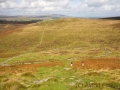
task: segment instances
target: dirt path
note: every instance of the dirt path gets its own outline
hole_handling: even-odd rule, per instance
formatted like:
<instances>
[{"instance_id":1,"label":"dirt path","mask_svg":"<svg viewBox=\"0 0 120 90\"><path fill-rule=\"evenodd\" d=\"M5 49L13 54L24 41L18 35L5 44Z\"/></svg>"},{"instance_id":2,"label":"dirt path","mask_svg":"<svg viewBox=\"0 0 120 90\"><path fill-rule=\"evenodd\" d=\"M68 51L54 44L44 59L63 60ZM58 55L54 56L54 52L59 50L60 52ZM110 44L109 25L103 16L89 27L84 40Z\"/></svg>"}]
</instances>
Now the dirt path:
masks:
<instances>
[{"instance_id":1,"label":"dirt path","mask_svg":"<svg viewBox=\"0 0 120 90\"><path fill-rule=\"evenodd\" d=\"M101 59L96 59L84 60L84 65L83 67L81 63L83 62L79 61L74 61L73 63L73 67L78 68L87 68L100 69L120 69L120 59L114 58L99 58Z\"/></svg>"},{"instance_id":2,"label":"dirt path","mask_svg":"<svg viewBox=\"0 0 120 90\"><path fill-rule=\"evenodd\" d=\"M18 55L20 56L15 56L11 58L8 59L0 64L0 66L8 66L7 62L11 61L16 58L29 54L30 53L25 53L27 54Z\"/></svg>"}]
</instances>

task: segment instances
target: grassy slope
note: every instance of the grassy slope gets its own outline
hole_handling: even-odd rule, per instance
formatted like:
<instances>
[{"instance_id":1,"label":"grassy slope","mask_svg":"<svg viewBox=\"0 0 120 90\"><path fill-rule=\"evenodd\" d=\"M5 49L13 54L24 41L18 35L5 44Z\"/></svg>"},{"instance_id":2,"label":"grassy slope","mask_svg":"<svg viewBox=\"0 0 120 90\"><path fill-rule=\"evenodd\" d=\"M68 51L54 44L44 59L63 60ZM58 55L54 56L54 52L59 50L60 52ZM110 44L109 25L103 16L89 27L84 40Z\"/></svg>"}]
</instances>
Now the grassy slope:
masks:
<instances>
[{"instance_id":1,"label":"grassy slope","mask_svg":"<svg viewBox=\"0 0 120 90\"><path fill-rule=\"evenodd\" d=\"M120 30L120 23L119 21L111 20L99 20L81 19L57 19L59 20L47 21L43 22L34 24L28 25L25 26L22 31L13 33L9 35L2 37L0 37L0 45L1 45L0 49L2 49L2 48L10 50L10 49L17 50L21 50L28 49L26 50L30 49L28 48L37 47L33 49L35 50L43 50L60 48L65 49L77 48L86 47L104 47L119 48L120 40L120 34L119 36ZM43 39L41 45L40 44L40 43L42 32L45 28Z\"/></svg>"},{"instance_id":2,"label":"grassy slope","mask_svg":"<svg viewBox=\"0 0 120 90\"><path fill-rule=\"evenodd\" d=\"M119 36L120 30L120 21L116 20L101 20L81 19L57 19L59 20L50 21L46 21L34 24L21 26L16 29L15 26L4 25L0 27L4 28L6 30L13 30L13 31L6 34L6 32L0 36L0 62L2 62L6 60L7 59L11 58L20 54L22 56L14 58L10 61L8 63L22 62L33 61L63 61L65 62L65 66L59 66L47 68L46 67L42 67L38 68L37 72L35 72L30 69L22 68L23 71L14 72L3 72L5 73L0 75L0 90L27 90L25 89L34 90L88 90L115 90L119 89L120 84L119 82L120 80L119 75L120 70L112 70L102 69L98 70L94 69L88 69L70 68L69 64L70 60L79 60L82 58L86 57L86 58L98 56L106 55L109 51L112 52L109 57L113 57L120 56L120 34ZM97 86L95 86L99 84L103 84L101 87ZM42 35L42 40L41 38ZM83 85L85 86L80 86Z\"/></svg>"},{"instance_id":3,"label":"grassy slope","mask_svg":"<svg viewBox=\"0 0 120 90\"><path fill-rule=\"evenodd\" d=\"M119 54L120 48L120 21L118 20L114 20L86 19L81 19L73 18L71 19L59 19L50 21L46 21L38 23L27 25L20 25L22 26L16 25L17 26L9 25L1 25L2 29L4 29L7 31L9 31L10 29L11 32L4 33L0 35L0 52L1 50L0 57L3 58L7 58L15 56L21 54L28 52L27 53L43 51L48 50L57 50L55 49L62 50L73 50L78 49L78 53L79 55L77 56L82 56L84 57L89 56L87 57L95 56L99 56L104 53L108 51L112 52L111 56L113 57L120 56ZM92 54L91 50L96 50L96 52L93 52ZM96 53L97 51L100 52L99 55L95 55L98 53ZM77 54L77 51L75 51L76 52Z\"/></svg>"}]
</instances>

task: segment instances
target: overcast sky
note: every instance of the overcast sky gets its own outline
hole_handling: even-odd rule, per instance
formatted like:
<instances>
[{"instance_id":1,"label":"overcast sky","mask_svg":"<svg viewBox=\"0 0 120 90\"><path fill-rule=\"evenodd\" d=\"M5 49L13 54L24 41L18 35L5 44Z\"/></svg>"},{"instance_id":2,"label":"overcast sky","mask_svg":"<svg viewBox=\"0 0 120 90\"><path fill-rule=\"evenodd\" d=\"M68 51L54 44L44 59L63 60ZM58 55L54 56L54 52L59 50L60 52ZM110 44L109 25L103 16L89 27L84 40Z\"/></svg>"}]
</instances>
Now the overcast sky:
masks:
<instances>
[{"instance_id":1,"label":"overcast sky","mask_svg":"<svg viewBox=\"0 0 120 90\"><path fill-rule=\"evenodd\" d=\"M0 0L0 15L31 15L38 15L55 14L59 14L71 16L84 17L98 17L115 16L120 16L120 0Z\"/></svg>"}]
</instances>

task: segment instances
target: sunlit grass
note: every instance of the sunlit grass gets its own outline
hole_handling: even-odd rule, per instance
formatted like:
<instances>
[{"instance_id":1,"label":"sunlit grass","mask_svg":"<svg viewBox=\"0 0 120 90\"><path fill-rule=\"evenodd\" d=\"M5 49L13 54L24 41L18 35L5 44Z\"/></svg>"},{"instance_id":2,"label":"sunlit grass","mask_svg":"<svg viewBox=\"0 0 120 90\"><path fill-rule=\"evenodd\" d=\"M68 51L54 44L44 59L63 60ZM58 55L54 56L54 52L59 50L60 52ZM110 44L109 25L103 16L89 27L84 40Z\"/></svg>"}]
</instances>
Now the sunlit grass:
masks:
<instances>
[{"instance_id":1,"label":"sunlit grass","mask_svg":"<svg viewBox=\"0 0 120 90\"><path fill-rule=\"evenodd\" d=\"M61 66L47 67L29 68L13 66L7 68L0 67L1 72L0 77L0 90L51 90L106 90L114 90L119 89L120 82L119 84L120 78L119 70L100 69L76 68L70 67L70 62L73 61L84 60L94 58L120 58L120 34L119 36L120 30L120 24L119 20L115 20L85 19L71 18L73 19L65 19L49 20L28 25L19 26L19 27L7 25L1 25L0 27L5 30L9 30L13 29L13 31L8 33L0 34L0 64L7 60L9 60L6 64L15 65L20 65L17 63L31 63L40 62L38 63L47 62L64 62L65 65ZM88 84L92 83L97 84L104 84L103 86L97 87L93 85L81 87L84 82ZM20 31L14 31L14 30L18 29ZM8 71L9 72L3 72Z\"/></svg>"},{"instance_id":2,"label":"sunlit grass","mask_svg":"<svg viewBox=\"0 0 120 90\"><path fill-rule=\"evenodd\" d=\"M102 90L100 89L114 90L119 89L119 87L120 83L116 80L120 78L118 77L116 77L112 74L115 74L119 76L119 70L109 70L103 69L99 70L91 69L69 68L68 70L66 69L67 67L60 66L56 66L54 67L49 68L45 67L39 67L37 72L28 72L28 71L21 73L17 73L19 74L12 73L8 75L0 75L0 82L2 82L3 83L0 88L4 90L11 90L13 89L18 90L16 89L24 90L28 89L32 90L36 89L45 90L53 89L62 90L77 90L82 89L82 90L86 89L93 90Z\"/></svg>"},{"instance_id":3,"label":"sunlit grass","mask_svg":"<svg viewBox=\"0 0 120 90\"><path fill-rule=\"evenodd\" d=\"M15 50L24 51L24 50L29 52L30 51L36 51L54 49L58 48L63 49L70 49L84 47L98 47L102 48L103 47L118 48L120 43L120 36L119 34L120 30L119 25L119 21L117 20L105 20L93 19L95 20L89 19L79 19L75 18L77 19L62 19L47 21L42 22L35 24L28 25L24 26L23 30L18 32L15 32L9 35L0 38L0 48L2 49ZM40 42L43 29L45 29L43 39L40 46Z\"/></svg>"}]
</instances>

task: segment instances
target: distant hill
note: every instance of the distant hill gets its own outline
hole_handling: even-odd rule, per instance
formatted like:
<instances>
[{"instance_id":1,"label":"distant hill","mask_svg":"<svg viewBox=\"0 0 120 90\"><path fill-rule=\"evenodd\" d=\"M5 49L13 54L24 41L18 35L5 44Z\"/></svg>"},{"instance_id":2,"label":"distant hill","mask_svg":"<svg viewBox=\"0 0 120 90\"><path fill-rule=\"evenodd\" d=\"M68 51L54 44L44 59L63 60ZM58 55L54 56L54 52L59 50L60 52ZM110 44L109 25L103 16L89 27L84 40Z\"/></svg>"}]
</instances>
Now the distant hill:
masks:
<instances>
[{"instance_id":1,"label":"distant hill","mask_svg":"<svg viewBox=\"0 0 120 90\"><path fill-rule=\"evenodd\" d=\"M4 20L0 20L0 24L29 24L39 22L44 20L36 20L24 21L10 21Z\"/></svg>"},{"instance_id":2,"label":"distant hill","mask_svg":"<svg viewBox=\"0 0 120 90\"><path fill-rule=\"evenodd\" d=\"M21 16L23 15L19 16L21 15L14 16L10 16L0 15L0 18L35 18L44 19L48 18L52 19L57 18L64 18L68 17L68 16L56 14L52 14L50 15L46 15L34 16Z\"/></svg>"},{"instance_id":3,"label":"distant hill","mask_svg":"<svg viewBox=\"0 0 120 90\"><path fill-rule=\"evenodd\" d=\"M50 14L52 15L48 15L34 16L20 16L22 15L12 16L0 15L0 23L3 24L27 24L39 22L45 20L51 20L61 18L68 18L68 16L56 14Z\"/></svg>"},{"instance_id":4,"label":"distant hill","mask_svg":"<svg viewBox=\"0 0 120 90\"><path fill-rule=\"evenodd\" d=\"M9 16L4 15L0 15L0 18L7 18Z\"/></svg>"},{"instance_id":5,"label":"distant hill","mask_svg":"<svg viewBox=\"0 0 120 90\"><path fill-rule=\"evenodd\" d=\"M48 18L46 17L53 18L64 18L68 17L68 16L56 14L50 14L52 15L48 15L36 16L32 16L32 18Z\"/></svg>"},{"instance_id":6,"label":"distant hill","mask_svg":"<svg viewBox=\"0 0 120 90\"><path fill-rule=\"evenodd\" d=\"M100 18L103 19L107 19L116 20L120 20L120 16L116 16L118 17L110 17Z\"/></svg>"}]
</instances>

